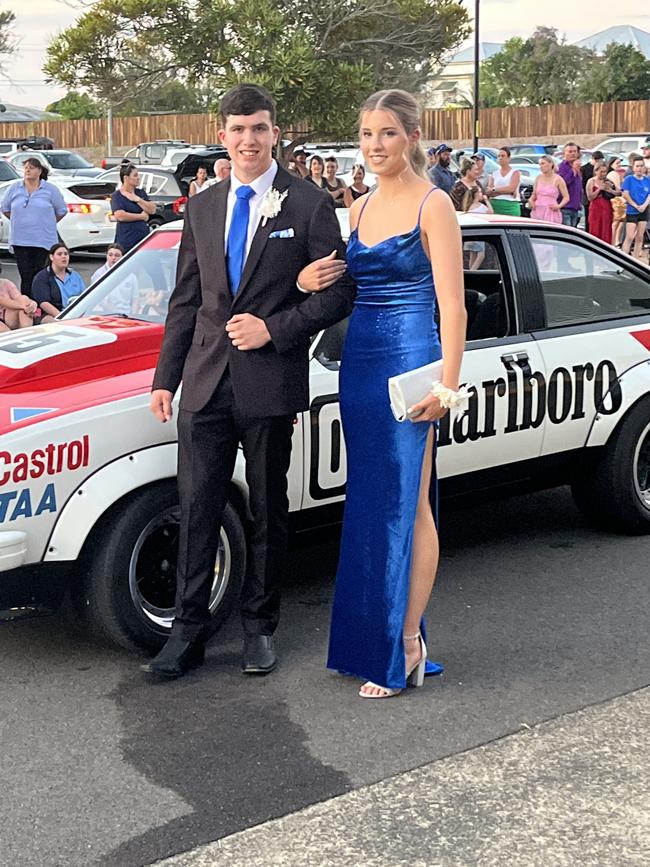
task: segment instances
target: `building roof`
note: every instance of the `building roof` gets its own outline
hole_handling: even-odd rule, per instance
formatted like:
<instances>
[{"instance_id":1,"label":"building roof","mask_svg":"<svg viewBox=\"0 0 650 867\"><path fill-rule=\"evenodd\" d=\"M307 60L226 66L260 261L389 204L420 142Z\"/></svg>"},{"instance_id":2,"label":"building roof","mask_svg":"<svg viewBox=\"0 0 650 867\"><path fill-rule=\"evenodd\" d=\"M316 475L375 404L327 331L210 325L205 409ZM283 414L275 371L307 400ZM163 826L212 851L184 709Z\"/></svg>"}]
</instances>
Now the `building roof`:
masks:
<instances>
[{"instance_id":1,"label":"building roof","mask_svg":"<svg viewBox=\"0 0 650 867\"><path fill-rule=\"evenodd\" d=\"M480 61L486 60L503 48L504 43L484 42L479 43L479 53ZM473 44L461 50L450 59L449 63L462 63L473 62L474 58L474 47Z\"/></svg>"},{"instance_id":2,"label":"building roof","mask_svg":"<svg viewBox=\"0 0 650 867\"><path fill-rule=\"evenodd\" d=\"M31 121L38 121L56 118L58 116L38 109L19 106L5 102L0 101L5 106L6 111L0 113L0 123Z\"/></svg>"},{"instance_id":3,"label":"building roof","mask_svg":"<svg viewBox=\"0 0 650 867\"><path fill-rule=\"evenodd\" d=\"M598 54L603 54L607 46L612 43L624 44L630 44L642 52L646 58L650 60L650 33L630 25L622 25L609 28L575 43L579 47L590 49Z\"/></svg>"}]
</instances>

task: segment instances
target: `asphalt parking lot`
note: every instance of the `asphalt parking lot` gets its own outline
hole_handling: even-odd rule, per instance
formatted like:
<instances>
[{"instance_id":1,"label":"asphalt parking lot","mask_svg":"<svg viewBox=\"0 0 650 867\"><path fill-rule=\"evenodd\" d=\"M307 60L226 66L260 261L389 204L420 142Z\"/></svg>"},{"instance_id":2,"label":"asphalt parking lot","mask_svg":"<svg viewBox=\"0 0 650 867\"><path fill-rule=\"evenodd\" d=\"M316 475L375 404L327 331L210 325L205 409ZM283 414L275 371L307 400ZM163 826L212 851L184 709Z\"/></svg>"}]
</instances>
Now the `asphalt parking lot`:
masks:
<instances>
[{"instance_id":1,"label":"asphalt parking lot","mask_svg":"<svg viewBox=\"0 0 650 867\"><path fill-rule=\"evenodd\" d=\"M325 670L328 621L337 554L336 533L295 541L286 580L283 618L278 636L281 667L267 679L244 678L239 669L240 638L236 618L213 640L205 668L181 681L152 685L138 669L140 657L94 645L79 637L67 614L0 624L3 748L0 809L1 867L134 867L151 863L339 795L365 797L363 788L426 765L441 768L437 786L453 790L453 763L477 747L497 751L503 738L555 720L553 755L563 754L563 715L586 708L585 713L606 713L606 703L647 686L650 654L647 636L649 538L610 535L587 528L565 489L459 510L443 509L441 571L428 616L430 653L446 665L445 674L398 698L379 702L360 701L356 683ZM444 860L431 853L421 861L399 861L389 854L366 864L491 865L494 860L473 860ZM486 835L496 814L504 840L507 788L500 784L482 827ZM406 801L394 800L394 822L374 825L380 854L382 833L394 838ZM419 825L433 839L442 791L431 787L431 817ZM500 864L637 864L636 860L515 861ZM510 775L522 773L528 748L508 765ZM292 860L290 847L280 864L329 864L328 860ZM610 837L617 818L614 812L596 831ZM592 730L579 714L577 718L589 750ZM614 762L618 727L605 745ZM634 797L619 780L616 798ZM572 807L549 802L550 812ZM607 791L616 780L604 775ZM213 863L247 864L243 859ZM572 768L578 776L588 762Z\"/></svg>"}]
</instances>

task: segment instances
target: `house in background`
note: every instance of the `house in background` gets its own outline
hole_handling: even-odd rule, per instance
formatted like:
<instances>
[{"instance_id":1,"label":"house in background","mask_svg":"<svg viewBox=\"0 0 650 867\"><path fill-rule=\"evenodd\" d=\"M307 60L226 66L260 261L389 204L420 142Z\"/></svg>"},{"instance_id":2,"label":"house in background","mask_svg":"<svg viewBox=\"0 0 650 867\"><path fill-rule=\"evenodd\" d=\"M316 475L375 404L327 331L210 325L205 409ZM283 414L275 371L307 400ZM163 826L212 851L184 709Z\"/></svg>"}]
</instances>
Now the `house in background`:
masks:
<instances>
[{"instance_id":1,"label":"house in background","mask_svg":"<svg viewBox=\"0 0 650 867\"><path fill-rule=\"evenodd\" d=\"M60 116L33 108L19 106L4 102L3 105L5 110L0 112L0 123L34 122L36 121L56 119Z\"/></svg>"},{"instance_id":2,"label":"house in background","mask_svg":"<svg viewBox=\"0 0 650 867\"><path fill-rule=\"evenodd\" d=\"M646 59L650 60L650 33L630 25L623 25L610 28L573 43L578 47L590 49L596 53L602 55L609 44L616 43L633 46L643 53Z\"/></svg>"},{"instance_id":3,"label":"house in background","mask_svg":"<svg viewBox=\"0 0 650 867\"><path fill-rule=\"evenodd\" d=\"M440 108L456 106L465 107L473 105L474 45L469 44L450 59L446 66L442 67L427 88L425 96L425 106L431 108ZM603 54L607 46L613 42L626 45L630 44L641 51L650 61L650 33L628 24L609 28L584 39L572 43L579 47L590 49L598 54ZM486 60L503 48L503 43L482 42L479 47L480 63Z\"/></svg>"},{"instance_id":4,"label":"house in background","mask_svg":"<svg viewBox=\"0 0 650 867\"><path fill-rule=\"evenodd\" d=\"M470 45L453 56L447 65L440 69L436 77L427 88L426 99L426 105L430 108L442 108L452 106L466 107L473 105L474 50L474 46ZM479 46L479 56L481 63L502 49L504 43L483 42Z\"/></svg>"}]
</instances>

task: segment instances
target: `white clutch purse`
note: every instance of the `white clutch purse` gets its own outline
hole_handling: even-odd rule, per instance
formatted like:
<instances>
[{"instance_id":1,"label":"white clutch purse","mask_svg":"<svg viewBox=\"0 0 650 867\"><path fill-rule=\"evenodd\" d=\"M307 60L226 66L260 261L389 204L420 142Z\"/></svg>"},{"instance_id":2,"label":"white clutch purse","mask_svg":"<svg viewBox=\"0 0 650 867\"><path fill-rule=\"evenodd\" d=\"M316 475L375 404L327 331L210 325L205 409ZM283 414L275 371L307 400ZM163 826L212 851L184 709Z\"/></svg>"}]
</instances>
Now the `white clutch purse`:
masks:
<instances>
[{"instance_id":1,"label":"white clutch purse","mask_svg":"<svg viewBox=\"0 0 650 867\"><path fill-rule=\"evenodd\" d=\"M407 410L412 406L422 400L431 390L433 382L441 379L442 374L443 362L440 360L388 379L388 389L391 409L396 420L403 423L407 418Z\"/></svg>"}]
</instances>

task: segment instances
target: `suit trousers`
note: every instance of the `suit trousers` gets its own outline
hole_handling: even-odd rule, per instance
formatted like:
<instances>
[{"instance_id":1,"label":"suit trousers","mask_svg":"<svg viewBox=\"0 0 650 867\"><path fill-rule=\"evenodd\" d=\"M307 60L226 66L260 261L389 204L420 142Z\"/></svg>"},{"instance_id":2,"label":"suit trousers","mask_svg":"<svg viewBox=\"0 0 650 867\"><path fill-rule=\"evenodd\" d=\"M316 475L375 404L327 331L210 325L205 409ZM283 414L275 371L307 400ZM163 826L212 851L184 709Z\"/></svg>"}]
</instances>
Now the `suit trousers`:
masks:
<instances>
[{"instance_id":1,"label":"suit trousers","mask_svg":"<svg viewBox=\"0 0 650 867\"><path fill-rule=\"evenodd\" d=\"M280 584L285 568L288 526L287 474L290 460L294 416L256 418L243 414L235 408L230 378L227 369L206 407L197 412L179 411L178 483L181 514L177 571L176 615L173 632L186 640L207 639L210 633L209 603L219 542L219 531L237 455L238 443L242 444L246 465L246 479L249 489L249 506L252 518L248 542L247 567L241 599L241 615L244 631L248 634L272 635L278 624L280 608Z\"/></svg>"}]
</instances>

